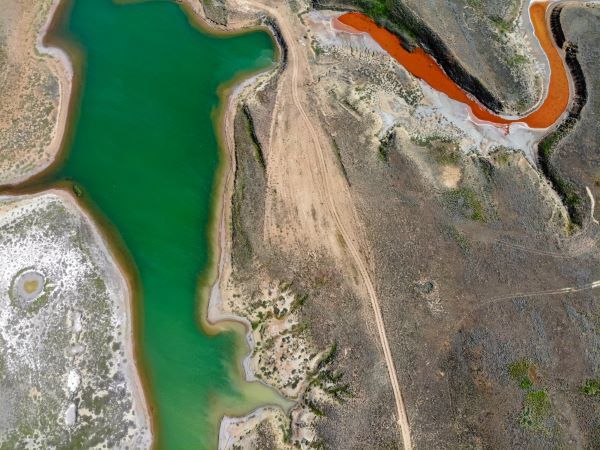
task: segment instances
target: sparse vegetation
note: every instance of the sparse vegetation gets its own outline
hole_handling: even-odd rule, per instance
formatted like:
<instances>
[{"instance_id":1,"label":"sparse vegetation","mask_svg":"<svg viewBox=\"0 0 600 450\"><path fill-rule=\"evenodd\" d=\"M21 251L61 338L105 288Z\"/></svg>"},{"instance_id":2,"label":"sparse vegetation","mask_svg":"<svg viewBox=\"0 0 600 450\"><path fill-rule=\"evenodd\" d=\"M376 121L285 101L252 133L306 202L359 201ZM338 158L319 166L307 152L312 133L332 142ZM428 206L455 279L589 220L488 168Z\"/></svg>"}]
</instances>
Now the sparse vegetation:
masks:
<instances>
[{"instance_id":1,"label":"sparse vegetation","mask_svg":"<svg viewBox=\"0 0 600 450\"><path fill-rule=\"evenodd\" d=\"M587 379L580 388L580 392L585 395L592 397L596 397L600 396L600 378L596 378L594 379Z\"/></svg>"},{"instance_id":2,"label":"sparse vegetation","mask_svg":"<svg viewBox=\"0 0 600 450\"><path fill-rule=\"evenodd\" d=\"M508 367L508 372L510 376L513 380L519 381L528 376L528 372L531 365L531 361L525 358L523 358L511 363Z\"/></svg>"},{"instance_id":3,"label":"sparse vegetation","mask_svg":"<svg viewBox=\"0 0 600 450\"><path fill-rule=\"evenodd\" d=\"M538 153L542 170L553 186L563 201L568 211L572 223L578 226L582 226L582 220L580 208L582 201L573 184L563 178L557 169L551 161L552 154L557 143L566 136L567 133L572 130L575 124L575 119L569 118L562 123L555 131L544 138L538 145Z\"/></svg>"},{"instance_id":4,"label":"sparse vegetation","mask_svg":"<svg viewBox=\"0 0 600 450\"><path fill-rule=\"evenodd\" d=\"M546 390L531 390L525 396L523 407L519 419L519 423L523 428L533 430L538 430L542 429L544 420L548 418L551 410L551 402Z\"/></svg>"},{"instance_id":5,"label":"sparse vegetation","mask_svg":"<svg viewBox=\"0 0 600 450\"><path fill-rule=\"evenodd\" d=\"M452 189L446 192L444 196L447 203L453 208L463 212L464 215L475 221L485 222L486 220L485 210L483 204L474 190L466 187L461 187L456 189Z\"/></svg>"},{"instance_id":6,"label":"sparse vegetation","mask_svg":"<svg viewBox=\"0 0 600 450\"><path fill-rule=\"evenodd\" d=\"M245 123L246 129L251 139L253 145L254 153L254 157L256 161L261 167L264 170L266 170L266 164L263 153L261 144L257 137L254 125L252 116L248 107L245 104L242 109L243 115L245 119Z\"/></svg>"},{"instance_id":7,"label":"sparse vegetation","mask_svg":"<svg viewBox=\"0 0 600 450\"><path fill-rule=\"evenodd\" d=\"M345 167L343 163L342 157L341 154L340 149L335 139L336 138L331 137L333 138L331 139L334 152L340 168L345 179L348 184L350 184L349 178Z\"/></svg>"},{"instance_id":8,"label":"sparse vegetation","mask_svg":"<svg viewBox=\"0 0 600 450\"><path fill-rule=\"evenodd\" d=\"M512 25L499 16L492 16L491 15L490 20L496 28L498 32L502 34L506 34L512 30Z\"/></svg>"},{"instance_id":9,"label":"sparse vegetation","mask_svg":"<svg viewBox=\"0 0 600 450\"><path fill-rule=\"evenodd\" d=\"M470 249L470 245L468 240L466 236L455 227L453 226L445 226L444 229L445 233L454 241L455 241L463 252L463 253L467 254Z\"/></svg>"}]
</instances>

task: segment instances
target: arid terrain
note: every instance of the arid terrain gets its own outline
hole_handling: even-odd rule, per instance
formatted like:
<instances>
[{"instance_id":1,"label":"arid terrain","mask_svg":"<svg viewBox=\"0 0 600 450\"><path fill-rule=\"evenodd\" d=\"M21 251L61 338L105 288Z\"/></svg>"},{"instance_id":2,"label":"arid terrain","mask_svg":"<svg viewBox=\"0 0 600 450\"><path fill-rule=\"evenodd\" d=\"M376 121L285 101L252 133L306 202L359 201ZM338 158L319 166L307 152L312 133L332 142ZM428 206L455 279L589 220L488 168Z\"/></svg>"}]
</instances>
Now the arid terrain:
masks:
<instances>
[{"instance_id":1,"label":"arid terrain","mask_svg":"<svg viewBox=\"0 0 600 450\"><path fill-rule=\"evenodd\" d=\"M600 3L588 1L557 1L551 27L571 78L570 109L549 129L531 129L518 123L507 129L472 121L467 108L415 78L365 34L355 33L335 21L344 10L362 11L399 36L407 47L421 46L431 53L453 80L495 113L520 116L536 108L547 93L548 63L532 32L526 0L285 0L186 0L187 6L214 30L235 31L253 26L268 27L279 49L279 64L232 90L223 119L226 170L219 235L219 273L209 305L209 321L235 317L247 324L251 354L243 361L247 378L260 380L294 403L288 412L268 405L244 417L224 417L220 428L219 448L600 448L600 337L598 224L594 201L600 194L600 65ZM82 446L104 443L108 446L148 447L151 437L150 420L132 357L128 286L94 225L65 190L0 198L0 302L0 403L13 405L17 415L0 412L0 448L36 444L60 447L72 426ZM0 35L0 153L0 184L8 184L37 172L53 160L61 134L60 105L71 91L59 88L70 70L33 50L50 10L15 1L3 2ZM92 318L100 326L89 331L85 323ZM52 259L68 250L71 259ZM14 34L28 37L14 45Z\"/></svg>"},{"instance_id":2,"label":"arid terrain","mask_svg":"<svg viewBox=\"0 0 600 450\"><path fill-rule=\"evenodd\" d=\"M131 320L128 301L130 294L126 283L102 240L88 218L65 191L55 190L40 194L16 197L0 196L0 283L2 310L0 317L0 399L3 406L0 412L0 447L5 448L39 448L72 446L76 448L89 448L95 446L141 448L151 443L150 420L133 359Z\"/></svg>"},{"instance_id":3,"label":"arid terrain","mask_svg":"<svg viewBox=\"0 0 600 450\"><path fill-rule=\"evenodd\" d=\"M41 171L53 162L59 151L65 125L71 87L71 67L65 55L57 49L46 48L42 43L44 31L52 16L58 2L50 0L42 0L34 2L23 0L5 0L0 5L0 90L2 97L0 104L0 185L13 184L21 181Z\"/></svg>"},{"instance_id":4,"label":"arid terrain","mask_svg":"<svg viewBox=\"0 0 600 450\"><path fill-rule=\"evenodd\" d=\"M283 42L281 67L241 94L236 114L230 118L230 147L235 147L235 166L231 197L230 267L221 274L222 308L249 318L255 349L247 365L256 376L299 402L289 415L289 428L281 427L269 413L261 425L255 416L244 430L237 424L230 435L222 434L221 447L233 449L236 443L246 448L283 447L367 448L592 447L598 445L595 394L590 394L598 373L598 313L594 289L598 278L597 227L586 188L597 195L596 143L594 66L599 7L578 2L565 2L559 18L567 43L577 46L589 96L578 120L564 132L557 122L561 139L551 139L550 166L566 185L544 171L540 158L553 131L512 128L510 135L468 122L466 112L415 79L365 37L335 31L332 9L365 8L365 2L308 4L229 1L228 26L233 27L263 10ZM401 3L418 17L418 30L440 37L452 57L448 60L475 79L473 92L498 112L521 114L534 108L544 96L545 61L524 18L528 4L519 2L457 2ZM437 41L413 33L413 42L431 46Z\"/></svg>"}]
</instances>

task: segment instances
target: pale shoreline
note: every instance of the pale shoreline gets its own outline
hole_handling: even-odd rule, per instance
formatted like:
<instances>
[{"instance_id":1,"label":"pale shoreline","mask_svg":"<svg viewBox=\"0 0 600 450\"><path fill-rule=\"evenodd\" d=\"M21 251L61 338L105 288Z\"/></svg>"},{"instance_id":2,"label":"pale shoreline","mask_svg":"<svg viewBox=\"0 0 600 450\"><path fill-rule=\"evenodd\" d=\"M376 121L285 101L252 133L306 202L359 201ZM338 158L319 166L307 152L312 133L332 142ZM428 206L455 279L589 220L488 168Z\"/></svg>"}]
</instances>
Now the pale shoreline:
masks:
<instances>
[{"instance_id":1,"label":"pale shoreline","mask_svg":"<svg viewBox=\"0 0 600 450\"><path fill-rule=\"evenodd\" d=\"M245 330L245 339L249 350L242 359L245 381L250 382L258 382L276 391L274 387L256 377L250 362L255 345L251 324L246 317L224 312L222 305L222 296L221 285L231 273L231 233L229 233L227 224L231 223L231 200L233 193L235 166L235 146L233 130L238 103L244 91L255 84L262 76L271 76L278 65L273 68L256 74L230 86L223 96L226 102L222 109L222 114L217 132L220 132L222 155L228 159L219 163L223 166L216 173L222 178L217 181L215 196L218 200L213 206L213 213L217 220L212 244L215 251L213 263L216 272L209 291L202 313L208 326L216 326L220 323L235 322L242 324ZM224 415L221 417L218 433L218 449L224 448L233 437L230 425L247 423L252 420L262 420L279 407L265 403L255 408L246 415L241 417ZM182 0L183 4L193 13L195 17L208 31L234 33L249 30L255 25L249 22L233 25L229 24L224 27L211 22L206 16L199 3L189 0ZM277 39L272 40L281 53Z\"/></svg>"},{"instance_id":2,"label":"pale shoreline","mask_svg":"<svg viewBox=\"0 0 600 450\"><path fill-rule=\"evenodd\" d=\"M154 439L154 424L138 370L138 365L134 347L135 339L133 315L133 299L130 281L111 249L111 242L97 225L93 216L77 199L68 189L60 187L51 187L40 191L17 194L1 194L0 200L32 201L41 197L53 196L59 199L62 206L72 213L74 217L84 221L91 231L93 244L92 248L97 249L105 261L98 262L116 288L109 288L109 292L114 296L115 301L113 305L119 325L123 333L120 343L123 347L123 358L120 362L120 370L124 377L132 399L133 419L136 425L140 425L142 430L146 428L150 447Z\"/></svg>"},{"instance_id":3,"label":"pale shoreline","mask_svg":"<svg viewBox=\"0 0 600 450\"><path fill-rule=\"evenodd\" d=\"M224 313L220 308L220 293L219 286L226 261L229 265L229 254L227 250L227 233L226 222L229 217L227 205L231 195L232 175L235 168L234 148L230 144L227 131L233 124L237 102L242 91L255 83L260 76L265 75L264 71L231 86L226 96L227 102L223 109L221 124L226 144L223 153L229 157L228 163L222 162L224 170L217 170L217 176L223 177L217 183L221 191L213 193L220 199L213 214L219 218L218 231L214 237L216 241L208 244L217 248L217 274L207 303L206 318L208 324L217 326L219 322L233 321L242 324L245 329L245 338L250 350L242 361L246 381L258 381L268 387L274 389L257 378L248 363L254 347L250 323L245 317ZM108 260L113 264L120 276L116 282L121 283L128 299L128 307L125 308L127 320L125 327L130 338L125 341L126 352L130 358L127 365L128 370L126 374L130 379L134 388L133 396L143 407L143 414L150 429L153 445L156 437L152 415L150 411L148 399L139 375L144 372L143 365L136 356L134 344L137 340L133 326L133 302L134 296L128 273L116 259L110 249L112 244L90 213L80 204L72 193L64 189L51 188L40 192L57 194L84 216L90 225L99 244ZM54 159L38 166L29 174L12 181L12 184L21 184L45 171L55 163L60 156L62 144L67 128L73 91L74 71L72 60L62 48L43 44L46 38L62 0L53 0L45 25L39 32L36 47L40 54L48 56L60 85L58 114L50 147ZM243 32L253 26L249 23L234 27L219 27L206 18L200 4L189 0L180 1L194 16L190 18L199 20L205 28L213 32ZM257 407L249 414L253 414L273 405L265 404Z\"/></svg>"},{"instance_id":4,"label":"pale shoreline","mask_svg":"<svg viewBox=\"0 0 600 450\"><path fill-rule=\"evenodd\" d=\"M133 404L138 406L135 412L139 417L143 417L149 428L152 442L155 437L154 422L145 390L143 386L140 368L142 365L136 355L134 343L137 343L134 327L134 298L131 283L127 273L116 259L112 250L112 244L102 229L86 208L78 202L76 196L67 190L53 187L31 194L9 195L13 197L25 197L33 195L54 194L63 199L66 206L76 210L78 216L83 216L93 230L94 238L103 254L114 267L119 277L113 281L120 284L125 297L124 305L116 305L125 312L126 320L124 325L125 335L129 339L123 339L123 343L127 357L125 374L132 388ZM52 166L60 155L62 143L67 129L69 110L73 88L74 71L72 61L68 54L62 48L51 46L45 46L44 41L47 37L49 31L62 0L54 0L50 8L47 20L38 35L36 48L41 54L46 55L53 61L52 68L57 70L56 76L59 81L59 111L50 146L54 155L54 159L36 168L34 172L13 182L15 184L22 183L32 178Z\"/></svg>"},{"instance_id":5,"label":"pale shoreline","mask_svg":"<svg viewBox=\"0 0 600 450\"><path fill-rule=\"evenodd\" d=\"M144 422L149 426L151 442L154 442L155 435L154 430L154 424L144 390L138 368L138 360L136 356L134 345L137 340L135 336L133 314L134 310L132 288L129 278L111 251L111 244L90 213L80 204L72 193L64 189L53 188L42 191L43 194L53 194L63 199L65 206L76 211L78 216L83 216L93 231L93 238L103 254L119 275L114 281L119 284L126 301L116 306L125 314L126 320L123 325L124 331L124 336L129 338L123 339L127 361L123 364L125 374L132 389L133 405L139 405L134 414L139 417L144 417Z\"/></svg>"}]
</instances>

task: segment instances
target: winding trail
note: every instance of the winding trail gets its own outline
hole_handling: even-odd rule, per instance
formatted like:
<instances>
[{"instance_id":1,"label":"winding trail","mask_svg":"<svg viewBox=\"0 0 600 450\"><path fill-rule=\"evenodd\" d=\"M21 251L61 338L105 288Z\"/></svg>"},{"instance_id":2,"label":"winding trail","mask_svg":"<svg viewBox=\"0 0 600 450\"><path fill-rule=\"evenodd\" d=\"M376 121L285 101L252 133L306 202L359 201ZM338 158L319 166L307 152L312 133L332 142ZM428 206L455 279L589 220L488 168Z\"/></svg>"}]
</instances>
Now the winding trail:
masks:
<instances>
[{"instance_id":1,"label":"winding trail","mask_svg":"<svg viewBox=\"0 0 600 450\"><path fill-rule=\"evenodd\" d=\"M412 450L412 444L408 419L397 375L388 340L377 294L366 262L360 250L360 246L354 233L350 232L341 215L330 181L332 176L326 160L324 146L315 127L303 105L299 88L300 59L296 40L287 16L274 8L255 2L247 2L260 10L267 11L277 22L284 39L288 46L288 67L291 72L291 86L292 100L300 115L300 119L304 124L317 151L319 166L319 178L323 186L328 210L335 222L336 227L343 238L354 263L360 274L370 300L375 318L378 334L394 395L399 425L405 450ZM309 70L307 61L304 65Z\"/></svg>"},{"instance_id":2,"label":"winding trail","mask_svg":"<svg viewBox=\"0 0 600 450\"><path fill-rule=\"evenodd\" d=\"M555 289L523 293L515 293L503 296L496 297L485 300L464 314L461 319L457 323L456 328L459 329L468 317L475 312L485 307L496 304L520 298L528 298L544 296L550 296L564 294L570 294L595 289L600 287L600 280L595 281L578 286L573 286Z\"/></svg>"}]
</instances>

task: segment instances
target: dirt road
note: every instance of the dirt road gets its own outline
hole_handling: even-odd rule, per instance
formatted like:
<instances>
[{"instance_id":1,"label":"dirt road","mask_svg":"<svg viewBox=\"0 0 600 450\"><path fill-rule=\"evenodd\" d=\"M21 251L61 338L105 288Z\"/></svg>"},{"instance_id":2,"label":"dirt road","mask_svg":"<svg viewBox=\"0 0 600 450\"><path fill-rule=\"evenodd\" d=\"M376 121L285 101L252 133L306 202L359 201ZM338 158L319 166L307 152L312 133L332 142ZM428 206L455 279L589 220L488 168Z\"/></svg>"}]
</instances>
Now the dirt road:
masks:
<instances>
[{"instance_id":1,"label":"dirt road","mask_svg":"<svg viewBox=\"0 0 600 450\"><path fill-rule=\"evenodd\" d=\"M246 2L259 10L267 12L277 21L284 39L288 46L289 56L287 73L283 75L291 77L289 81L292 101L299 114L300 122L296 126L300 125L304 127L316 152L318 164L317 173L313 175L324 195L327 210L344 242L354 265L358 271L370 300L382 349L395 399L399 425L405 450L412 448L409 424L394 364L376 291L373 284L365 258L361 252L364 248L358 233L354 226L358 221L347 187L341 193L339 184L332 182L338 175L336 167L332 167L327 152L329 142L320 129L314 125L305 107L306 102L301 87L306 84L305 80L310 78L310 70L309 63L305 54L306 48L298 45L300 34L294 32L293 21L298 19L283 6L276 8L257 2Z\"/></svg>"}]
</instances>

